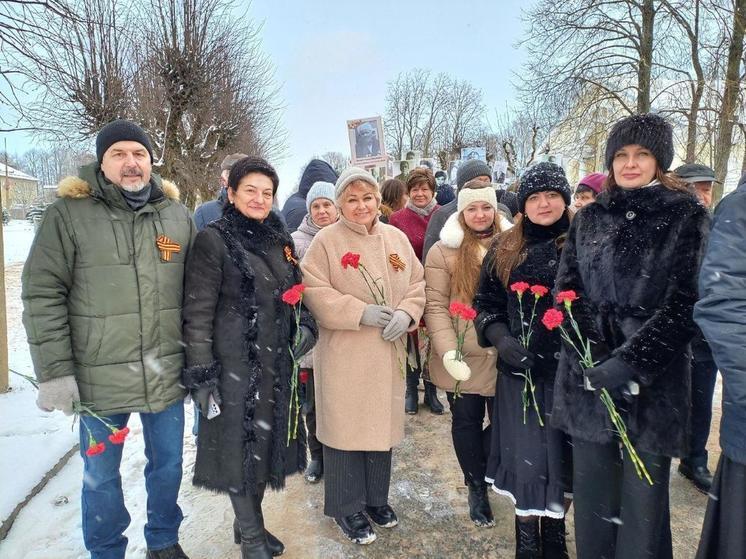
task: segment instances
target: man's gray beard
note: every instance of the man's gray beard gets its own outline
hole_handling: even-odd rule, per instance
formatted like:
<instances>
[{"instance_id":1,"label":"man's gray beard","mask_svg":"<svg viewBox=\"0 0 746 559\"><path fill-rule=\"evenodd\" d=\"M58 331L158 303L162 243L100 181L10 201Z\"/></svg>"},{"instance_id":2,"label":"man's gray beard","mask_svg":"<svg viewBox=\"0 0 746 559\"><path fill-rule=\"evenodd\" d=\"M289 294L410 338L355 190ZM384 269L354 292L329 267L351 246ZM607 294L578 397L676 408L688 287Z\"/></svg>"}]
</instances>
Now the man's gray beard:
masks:
<instances>
[{"instance_id":1,"label":"man's gray beard","mask_svg":"<svg viewBox=\"0 0 746 559\"><path fill-rule=\"evenodd\" d=\"M148 183L141 181L141 182L131 185L116 185L118 186L124 190L135 193L140 191L145 188L148 184Z\"/></svg>"}]
</instances>

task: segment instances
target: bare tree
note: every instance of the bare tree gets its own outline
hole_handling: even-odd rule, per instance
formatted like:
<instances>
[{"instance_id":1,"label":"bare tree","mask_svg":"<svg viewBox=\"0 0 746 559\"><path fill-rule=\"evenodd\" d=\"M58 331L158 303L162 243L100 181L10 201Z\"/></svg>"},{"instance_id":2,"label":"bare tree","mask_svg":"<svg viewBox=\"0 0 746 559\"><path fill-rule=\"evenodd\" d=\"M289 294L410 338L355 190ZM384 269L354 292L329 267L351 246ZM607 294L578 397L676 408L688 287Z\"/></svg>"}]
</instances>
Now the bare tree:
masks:
<instances>
[{"instance_id":1,"label":"bare tree","mask_svg":"<svg viewBox=\"0 0 746 559\"><path fill-rule=\"evenodd\" d=\"M338 174L343 170L349 165L349 158L344 155L340 152L327 152L320 156L320 159L327 162L334 170Z\"/></svg>"},{"instance_id":2,"label":"bare tree","mask_svg":"<svg viewBox=\"0 0 746 559\"><path fill-rule=\"evenodd\" d=\"M535 7L527 12L526 20L529 25L528 37L521 43L527 47L529 60L524 71L526 78L520 88L526 96L538 97L557 114L569 114L582 100L597 103L613 102L625 113L649 112L651 105L654 66L653 62L655 18L657 13L653 0L541 0ZM586 96L588 89L603 93Z\"/></svg>"},{"instance_id":3,"label":"bare tree","mask_svg":"<svg viewBox=\"0 0 746 559\"><path fill-rule=\"evenodd\" d=\"M713 202L716 203L722 198L725 178L726 178L732 145L734 118L736 114L741 81L743 77L744 34L746 29L746 0L732 0L730 8L732 12L731 28L723 83L722 102L718 117L718 131L714 148L714 170L717 181L714 185L713 192Z\"/></svg>"},{"instance_id":4,"label":"bare tree","mask_svg":"<svg viewBox=\"0 0 746 559\"><path fill-rule=\"evenodd\" d=\"M430 79L430 72L422 69L415 69L408 72L400 73L393 81L388 83L387 92L385 102L386 106L385 117L385 131L388 149L391 154L397 157L406 149L418 149L421 125L427 107L426 96Z\"/></svg>"}]
</instances>

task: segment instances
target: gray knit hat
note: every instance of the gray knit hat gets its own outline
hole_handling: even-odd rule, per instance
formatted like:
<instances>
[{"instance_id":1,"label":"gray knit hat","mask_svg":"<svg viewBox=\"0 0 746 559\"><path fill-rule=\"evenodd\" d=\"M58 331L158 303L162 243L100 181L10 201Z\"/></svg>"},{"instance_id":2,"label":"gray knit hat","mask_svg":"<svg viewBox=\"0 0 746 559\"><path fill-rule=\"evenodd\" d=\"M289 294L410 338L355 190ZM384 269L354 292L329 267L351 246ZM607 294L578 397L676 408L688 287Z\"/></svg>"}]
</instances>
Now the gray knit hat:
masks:
<instances>
[{"instance_id":1,"label":"gray knit hat","mask_svg":"<svg viewBox=\"0 0 746 559\"><path fill-rule=\"evenodd\" d=\"M317 181L310 188L306 197L306 204L307 210L310 214L310 209L312 204L316 199L323 198L327 199L333 202L335 201L335 185L329 182Z\"/></svg>"},{"instance_id":2,"label":"gray knit hat","mask_svg":"<svg viewBox=\"0 0 746 559\"><path fill-rule=\"evenodd\" d=\"M524 214L526 201L532 194L543 191L555 191L561 194L564 200L565 204L569 206L571 201L571 190L563 169L559 165L548 162L542 162L532 166L525 171L521 177L517 193L518 199L519 211Z\"/></svg>"},{"instance_id":3,"label":"gray knit hat","mask_svg":"<svg viewBox=\"0 0 746 559\"><path fill-rule=\"evenodd\" d=\"M342 171L335 185L335 201L339 199L349 184L357 180L361 180L370 184L375 190L380 198L380 191L379 186L375 178L370 173L359 167L351 166Z\"/></svg>"},{"instance_id":4,"label":"gray knit hat","mask_svg":"<svg viewBox=\"0 0 746 559\"><path fill-rule=\"evenodd\" d=\"M491 177L492 175L490 168L486 163L480 160L469 160L460 164L457 173L457 189L459 190L469 181L477 177L482 176Z\"/></svg>"}]
</instances>

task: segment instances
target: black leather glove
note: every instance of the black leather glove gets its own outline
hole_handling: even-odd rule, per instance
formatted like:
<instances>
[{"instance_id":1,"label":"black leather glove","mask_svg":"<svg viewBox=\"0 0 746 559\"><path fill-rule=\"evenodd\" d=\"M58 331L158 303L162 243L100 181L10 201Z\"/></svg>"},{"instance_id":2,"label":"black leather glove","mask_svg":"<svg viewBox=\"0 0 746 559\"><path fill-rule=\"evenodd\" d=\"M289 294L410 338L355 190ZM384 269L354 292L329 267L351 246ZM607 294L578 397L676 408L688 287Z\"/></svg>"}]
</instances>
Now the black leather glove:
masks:
<instances>
[{"instance_id":1,"label":"black leather glove","mask_svg":"<svg viewBox=\"0 0 746 559\"><path fill-rule=\"evenodd\" d=\"M534 366L535 355L522 346L519 340L510 335L508 327L503 323L497 322L490 325L485 332L485 336L490 343L497 349L499 359L513 367L521 369L528 369Z\"/></svg>"},{"instance_id":2,"label":"black leather glove","mask_svg":"<svg viewBox=\"0 0 746 559\"><path fill-rule=\"evenodd\" d=\"M218 406L222 405L222 400L217 387L209 386L203 386L191 392L192 398L198 407L202 416L206 418L208 413L210 395L212 394L215 401Z\"/></svg>"},{"instance_id":3,"label":"black leather glove","mask_svg":"<svg viewBox=\"0 0 746 559\"><path fill-rule=\"evenodd\" d=\"M618 357L613 357L596 366L585 370L584 373L593 389L598 389L605 388L609 390L626 385L632 378L634 374L634 369Z\"/></svg>"},{"instance_id":4,"label":"black leather glove","mask_svg":"<svg viewBox=\"0 0 746 559\"><path fill-rule=\"evenodd\" d=\"M301 325L299 331L300 333L298 341L293 345L292 350L293 355L296 360L308 353L312 349L316 342L316 339L312 332L308 327Z\"/></svg>"}]
</instances>

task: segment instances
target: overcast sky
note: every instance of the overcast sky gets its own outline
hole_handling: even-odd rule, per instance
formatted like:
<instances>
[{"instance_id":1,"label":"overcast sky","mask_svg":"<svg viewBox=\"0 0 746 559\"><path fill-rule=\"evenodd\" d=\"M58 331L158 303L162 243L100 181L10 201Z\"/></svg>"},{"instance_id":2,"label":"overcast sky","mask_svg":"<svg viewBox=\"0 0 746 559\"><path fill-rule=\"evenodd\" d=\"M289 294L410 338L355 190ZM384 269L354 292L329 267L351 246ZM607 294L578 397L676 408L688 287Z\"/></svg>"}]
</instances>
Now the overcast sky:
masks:
<instances>
[{"instance_id":1,"label":"overcast sky","mask_svg":"<svg viewBox=\"0 0 746 559\"><path fill-rule=\"evenodd\" d=\"M253 0L248 15L264 24L261 35L263 48L274 63L284 109L283 122L289 133L287 155L284 161L273 161L281 177L280 198L284 199L296 185L301 168L312 155L332 151L349 152L345 120L383 114L386 83L400 72L419 67L467 80L483 91L488 116L494 121L494 111L514 101L511 72L520 70L523 53L514 47L522 36L521 8L531 3L512 0L464 0L460 3L427 0L361 2L337 0L310 2L306 0ZM11 134L8 141L10 153L22 153L32 147L31 138L21 134Z\"/></svg>"}]
</instances>

